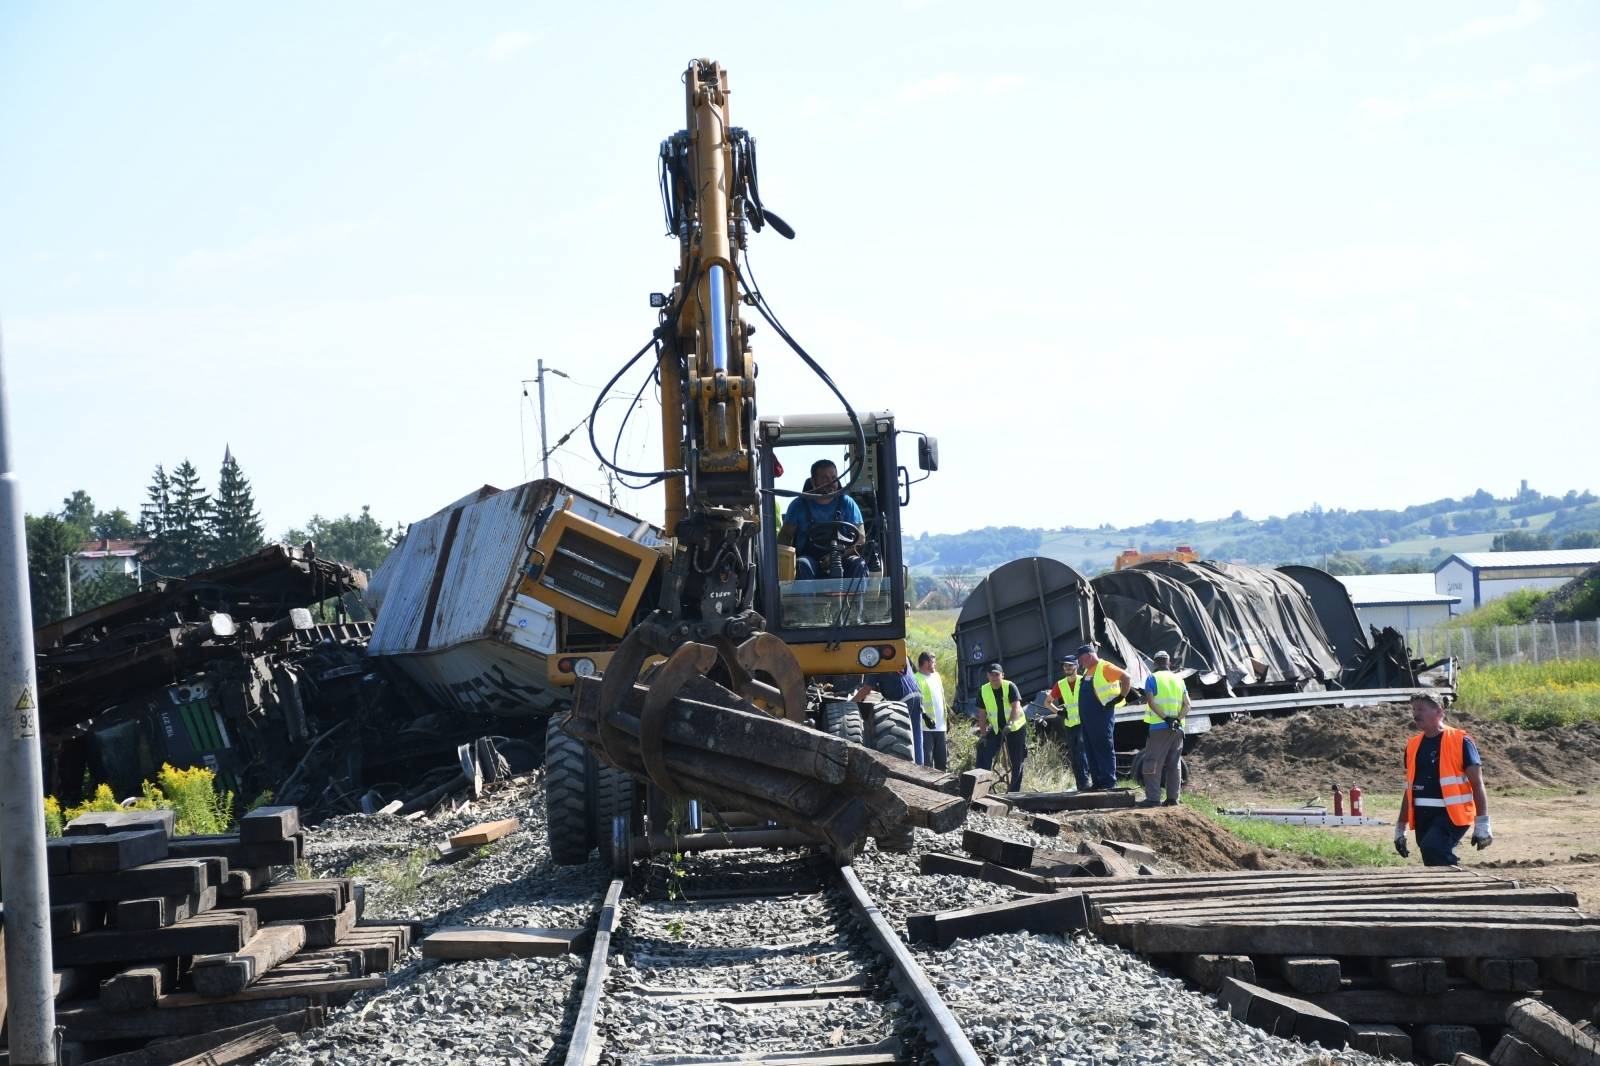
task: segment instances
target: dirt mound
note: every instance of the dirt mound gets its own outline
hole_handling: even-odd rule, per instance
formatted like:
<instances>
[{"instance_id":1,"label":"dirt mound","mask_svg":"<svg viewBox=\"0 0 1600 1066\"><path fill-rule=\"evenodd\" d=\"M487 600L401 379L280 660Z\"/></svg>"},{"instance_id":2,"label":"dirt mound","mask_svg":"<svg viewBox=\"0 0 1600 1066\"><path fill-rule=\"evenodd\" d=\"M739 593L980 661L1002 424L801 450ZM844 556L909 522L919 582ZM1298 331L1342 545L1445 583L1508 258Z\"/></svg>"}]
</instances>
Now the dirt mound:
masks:
<instances>
[{"instance_id":1,"label":"dirt mound","mask_svg":"<svg viewBox=\"0 0 1600 1066\"><path fill-rule=\"evenodd\" d=\"M1322 795L1326 802L1332 783L1385 792L1401 791L1405 742L1415 731L1408 708L1323 709L1281 717L1236 718L1216 726L1185 757L1193 787L1200 792L1223 794L1249 793ZM1544 729L1529 729L1452 712L1448 722L1471 733L1484 757L1486 782L1491 790L1539 787L1583 790L1600 777L1600 731L1583 725Z\"/></svg>"},{"instance_id":2,"label":"dirt mound","mask_svg":"<svg viewBox=\"0 0 1600 1066\"><path fill-rule=\"evenodd\" d=\"M1072 830L1090 839L1106 838L1145 845L1155 851L1163 866L1193 871L1226 871L1244 869L1281 869L1307 865L1296 857L1254 846L1185 806L1149 810L1110 812L1092 812L1055 816Z\"/></svg>"}]
</instances>

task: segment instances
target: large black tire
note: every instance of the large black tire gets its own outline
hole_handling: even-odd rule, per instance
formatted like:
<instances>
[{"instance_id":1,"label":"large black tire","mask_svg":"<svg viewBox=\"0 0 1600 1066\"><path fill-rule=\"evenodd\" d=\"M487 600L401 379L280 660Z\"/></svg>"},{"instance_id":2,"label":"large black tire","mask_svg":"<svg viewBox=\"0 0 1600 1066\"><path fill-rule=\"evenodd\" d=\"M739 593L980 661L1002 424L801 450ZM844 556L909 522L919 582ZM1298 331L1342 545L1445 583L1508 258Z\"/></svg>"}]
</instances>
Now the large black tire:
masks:
<instances>
[{"instance_id":1,"label":"large black tire","mask_svg":"<svg viewBox=\"0 0 1600 1066\"><path fill-rule=\"evenodd\" d=\"M864 724L859 708L853 703L846 701L838 701L823 704L823 728L826 733L859 744L864 742Z\"/></svg>"},{"instance_id":2,"label":"large black tire","mask_svg":"<svg viewBox=\"0 0 1600 1066\"><path fill-rule=\"evenodd\" d=\"M631 817L634 799L634 779L624 772L597 762L595 769L594 838L599 848L602 859L611 870L620 868L613 853L613 822L616 817Z\"/></svg>"},{"instance_id":3,"label":"large black tire","mask_svg":"<svg viewBox=\"0 0 1600 1066\"><path fill-rule=\"evenodd\" d=\"M555 716L547 724L545 747L545 797L547 821L547 837L553 863L564 866L580 865L586 862L594 846L593 823L590 813L590 775L588 763L591 758L586 747L561 729Z\"/></svg>"},{"instance_id":4,"label":"large black tire","mask_svg":"<svg viewBox=\"0 0 1600 1066\"><path fill-rule=\"evenodd\" d=\"M871 748L880 753L909 761L914 761L914 746L909 711L904 703L893 701L882 701L873 708L872 722L873 726ZM890 834L877 838L879 847L886 852L909 853L914 847L914 829L907 825Z\"/></svg>"}]
</instances>

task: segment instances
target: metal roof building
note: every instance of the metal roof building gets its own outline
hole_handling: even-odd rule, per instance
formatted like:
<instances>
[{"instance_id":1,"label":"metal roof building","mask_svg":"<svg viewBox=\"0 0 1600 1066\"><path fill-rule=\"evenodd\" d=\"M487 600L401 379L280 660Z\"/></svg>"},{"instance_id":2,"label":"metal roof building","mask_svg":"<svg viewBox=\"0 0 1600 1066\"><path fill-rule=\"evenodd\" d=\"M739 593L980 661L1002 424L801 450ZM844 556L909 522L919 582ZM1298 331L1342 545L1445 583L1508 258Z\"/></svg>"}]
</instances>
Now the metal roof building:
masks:
<instances>
[{"instance_id":1,"label":"metal roof building","mask_svg":"<svg viewBox=\"0 0 1600 1066\"><path fill-rule=\"evenodd\" d=\"M1363 626L1392 627L1403 632L1439 624L1447 620L1461 602L1461 596L1436 592L1434 575L1430 573L1410 574L1349 575L1339 577L1340 582L1346 587Z\"/></svg>"},{"instance_id":2,"label":"metal roof building","mask_svg":"<svg viewBox=\"0 0 1600 1066\"><path fill-rule=\"evenodd\" d=\"M1519 589L1527 588L1547 590L1559 587L1600 563L1600 549L1570 549L1566 550L1458 553L1451 556L1433 572L1435 591L1442 594L1460 596L1462 604L1451 613L1459 613L1476 608Z\"/></svg>"}]
</instances>

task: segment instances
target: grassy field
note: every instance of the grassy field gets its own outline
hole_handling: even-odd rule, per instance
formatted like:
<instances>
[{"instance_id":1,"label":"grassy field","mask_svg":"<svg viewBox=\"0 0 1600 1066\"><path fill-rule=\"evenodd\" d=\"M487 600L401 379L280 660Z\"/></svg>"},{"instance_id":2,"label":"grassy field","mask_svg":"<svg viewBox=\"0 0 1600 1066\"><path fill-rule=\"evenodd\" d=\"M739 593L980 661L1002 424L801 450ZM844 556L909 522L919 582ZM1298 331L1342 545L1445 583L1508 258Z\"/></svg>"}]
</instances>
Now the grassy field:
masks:
<instances>
[{"instance_id":1,"label":"grassy field","mask_svg":"<svg viewBox=\"0 0 1600 1066\"><path fill-rule=\"evenodd\" d=\"M1184 804L1247 842L1258 846L1310 857L1335 866L1352 867L1384 866L1399 863L1394 851L1342 834L1339 830L1289 825L1217 814L1217 803L1204 795L1186 794L1181 798Z\"/></svg>"},{"instance_id":2,"label":"grassy field","mask_svg":"<svg viewBox=\"0 0 1600 1066\"><path fill-rule=\"evenodd\" d=\"M1546 728L1583 722L1600 722L1600 660L1560 660L1541 664L1514 664L1469 668L1458 676L1458 707L1474 715L1499 719L1533 728Z\"/></svg>"}]
</instances>

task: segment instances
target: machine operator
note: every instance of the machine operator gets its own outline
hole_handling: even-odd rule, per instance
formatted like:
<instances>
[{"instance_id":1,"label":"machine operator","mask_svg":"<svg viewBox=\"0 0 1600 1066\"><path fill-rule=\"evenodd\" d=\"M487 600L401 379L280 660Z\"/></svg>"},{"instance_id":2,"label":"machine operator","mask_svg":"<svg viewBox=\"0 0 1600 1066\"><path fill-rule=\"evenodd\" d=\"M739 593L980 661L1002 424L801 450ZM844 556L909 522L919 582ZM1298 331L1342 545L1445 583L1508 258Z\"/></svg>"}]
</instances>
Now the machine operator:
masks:
<instances>
[{"instance_id":1,"label":"machine operator","mask_svg":"<svg viewBox=\"0 0 1600 1066\"><path fill-rule=\"evenodd\" d=\"M842 530L842 523L853 527L854 543L842 550L843 578L852 581L864 581L868 573L867 563L857 551L865 542L863 515L856 501L841 491L836 464L823 458L812 464L808 490L819 495L797 497L789 505L777 538L780 543L796 547L796 580L810 580L828 576L827 563L829 555L842 549L835 538L820 536L830 529Z\"/></svg>"}]
</instances>

